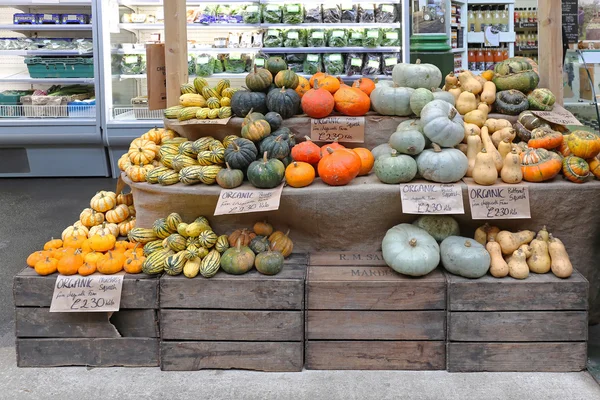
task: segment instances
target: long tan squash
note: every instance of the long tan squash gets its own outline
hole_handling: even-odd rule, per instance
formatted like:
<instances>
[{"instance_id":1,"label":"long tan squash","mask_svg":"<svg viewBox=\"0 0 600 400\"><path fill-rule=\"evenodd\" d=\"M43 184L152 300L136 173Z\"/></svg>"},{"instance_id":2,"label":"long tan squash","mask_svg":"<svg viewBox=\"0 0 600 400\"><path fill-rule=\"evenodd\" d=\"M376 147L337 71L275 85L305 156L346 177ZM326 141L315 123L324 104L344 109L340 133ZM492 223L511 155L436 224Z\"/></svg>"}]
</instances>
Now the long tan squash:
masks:
<instances>
[{"instance_id":1,"label":"long tan squash","mask_svg":"<svg viewBox=\"0 0 600 400\"><path fill-rule=\"evenodd\" d=\"M477 95L481 93L483 89L483 84L475 78L471 71L465 70L458 74L458 78L460 82L460 85L463 91L467 91Z\"/></svg>"},{"instance_id":2,"label":"long tan squash","mask_svg":"<svg viewBox=\"0 0 600 400\"><path fill-rule=\"evenodd\" d=\"M483 146L486 150L492 156L497 172L501 171L503 164L503 160L500 154L497 149L494 145L489 134L488 128L484 126L481 129L481 137Z\"/></svg>"},{"instance_id":3,"label":"long tan squash","mask_svg":"<svg viewBox=\"0 0 600 400\"><path fill-rule=\"evenodd\" d=\"M527 259L527 263L530 271L534 273L543 274L549 272L551 268L551 260L548 247L548 243L538 234L538 235L530 244L532 251L531 256Z\"/></svg>"},{"instance_id":4,"label":"long tan squash","mask_svg":"<svg viewBox=\"0 0 600 400\"><path fill-rule=\"evenodd\" d=\"M487 152L485 148L484 148L477 154L472 172L472 177L476 184L487 186L495 184L497 180L498 176L498 172L495 167L494 163L493 156Z\"/></svg>"},{"instance_id":5,"label":"long tan squash","mask_svg":"<svg viewBox=\"0 0 600 400\"><path fill-rule=\"evenodd\" d=\"M545 224L539 232L538 230L538 236L540 236L542 240L546 241L547 243L549 240L549 233Z\"/></svg>"},{"instance_id":6,"label":"long tan squash","mask_svg":"<svg viewBox=\"0 0 600 400\"><path fill-rule=\"evenodd\" d=\"M490 255L491 259L490 274L497 278L501 278L507 276L509 272L509 267L507 262L502 258L501 248L499 244L493 240L491 240L485 245L487 250Z\"/></svg>"},{"instance_id":7,"label":"long tan squash","mask_svg":"<svg viewBox=\"0 0 600 400\"><path fill-rule=\"evenodd\" d=\"M548 250L550 255L551 261L551 270L557 277L562 278L567 278L571 276L573 271L573 267L565 247L563 243L558 238L554 238L551 234L548 245Z\"/></svg>"},{"instance_id":8,"label":"long tan squash","mask_svg":"<svg viewBox=\"0 0 600 400\"><path fill-rule=\"evenodd\" d=\"M521 182L523 178L520 159L516 149L511 149L510 153L506 155L500 175L503 182L511 184L516 184Z\"/></svg>"},{"instance_id":9,"label":"long tan squash","mask_svg":"<svg viewBox=\"0 0 600 400\"><path fill-rule=\"evenodd\" d=\"M517 249L513 254L508 264L509 270L509 275L516 279L523 279L527 278L529 274L529 270L528 266L526 262L526 256L522 249Z\"/></svg>"},{"instance_id":10,"label":"long tan squash","mask_svg":"<svg viewBox=\"0 0 600 400\"><path fill-rule=\"evenodd\" d=\"M467 148L468 168L466 174L467 177L471 177L474 168L477 155L481 152L482 148L482 142L480 136L476 134L471 134L467 140Z\"/></svg>"},{"instance_id":11,"label":"long tan squash","mask_svg":"<svg viewBox=\"0 0 600 400\"><path fill-rule=\"evenodd\" d=\"M506 138L500 142L498 146L498 150L503 160L505 160L507 154L511 153L512 148L512 144L508 138Z\"/></svg>"},{"instance_id":12,"label":"long tan squash","mask_svg":"<svg viewBox=\"0 0 600 400\"><path fill-rule=\"evenodd\" d=\"M520 246L524 244L528 244L532 241L535 236L535 232L527 230L525 230L514 233L507 231L500 231L496 237L496 241L500 244L502 251L503 255L509 255L516 251Z\"/></svg>"},{"instance_id":13,"label":"long tan squash","mask_svg":"<svg viewBox=\"0 0 600 400\"><path fill-rule=\"evenodd\" d=\"M486 121L485 126L489 129L489 133L493 133L498 130L509 127L513 127L509 120L501 119L496 119L490 118Z\"/></svg>"},{"instance_id":14,"label":"long tan squash","mask_svg":"<svg viewBox=\"0 0 600 400\"><path fill-rule=\"evenodd\" d=\"M492 141L494 145L494 146L498 147L501 142L505 139L509 139L510 143L511 142L515 139L516 135L516 131L512 128L502 128L502 129L495 131L491 136Z\"/></svg>"},{"instance_id":15,"label":"long tan squash","mask_svg":"<svg viewBox=\"0 0 600 400\"><path fill-rule=\"evenodd\" d=\"M477 100L475 94L469 91L463 91L459 96L456 102L456 108L462 116L472 111L477 109Z\"/></svg>"},{"instance_id":16,"label":"long tan squash","mask_svg":"<svg viewBox=\"0 0 600 400\"><path fill-rule=\"evenodd\" d=\"M469 112L464 115L464 122L469 124L473 124L481 128L484 124L487 118L487 113L483 112L478 109L476 109Z\"/></svg>"},{"instance_id":17,"label":"long tan squash","mask_svg":"<svg viewBox=\"0 0 600 400\"><path fill-rule=\"evenodd\" d=\"M496 96L496 85L491 81L486 81L483 86L483 90L480 97L482 101L489 105L491 105L495 102Z\"/></svg>"}]
</instances>

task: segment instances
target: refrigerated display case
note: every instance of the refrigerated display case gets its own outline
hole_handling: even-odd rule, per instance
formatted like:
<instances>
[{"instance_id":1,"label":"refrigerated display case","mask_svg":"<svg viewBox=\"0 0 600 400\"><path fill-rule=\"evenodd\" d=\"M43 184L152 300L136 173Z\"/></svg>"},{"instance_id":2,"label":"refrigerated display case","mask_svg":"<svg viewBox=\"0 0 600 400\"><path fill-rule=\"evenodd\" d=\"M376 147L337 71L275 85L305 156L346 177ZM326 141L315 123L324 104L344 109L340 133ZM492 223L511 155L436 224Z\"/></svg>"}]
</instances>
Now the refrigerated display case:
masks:
<instances>
[{"instance_id":1,"label":"refrigerated display case","mask_svg":"<svg viewBox=\"0 0 600 400\"><path fill-rule=\"evenodd\" d=\"M0 177L41 176L108 176L109 172L106 154L100 127L100 107L96 106L95 95L101 90L98 59L95 55L97 39L93 17L96 13L96 2L79 0L56 0L51 2L35 0L2 0L0 6L0 131Z\"/></svg>"},{"instance_id":2,"label":"refrigerated display case","mask_svg":"<svg viewBox=\"0 0 600 400\"><path fill-rule=\"evenodd\" d=\"M598 95L600 95L600 77L600 50L568 50L566 54L563 73L564 81L564 107L576 116L579 121L597 133L600 128L600 113L598 109Z\"/></svg>"}]
</instances>

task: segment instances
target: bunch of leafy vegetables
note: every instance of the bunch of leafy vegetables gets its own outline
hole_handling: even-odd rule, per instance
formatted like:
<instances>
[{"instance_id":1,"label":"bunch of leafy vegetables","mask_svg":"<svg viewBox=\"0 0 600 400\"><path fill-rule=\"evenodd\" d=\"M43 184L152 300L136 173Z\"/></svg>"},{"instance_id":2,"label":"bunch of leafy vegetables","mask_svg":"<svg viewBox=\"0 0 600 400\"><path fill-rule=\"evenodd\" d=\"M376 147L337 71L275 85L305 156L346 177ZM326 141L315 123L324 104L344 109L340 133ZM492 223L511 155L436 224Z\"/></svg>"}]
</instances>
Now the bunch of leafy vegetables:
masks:
<instances>
[{"instance_id":1,"label":"bunch of leafy vegetables","mask_svg":"<svg viewBox=\"0 0 600 400\"><path fill-rule=\"evenodd\" d=\"M323 54L323 63L325 68L325 72L332 75L338 75L343 74L345 65L344 66L344 61L342 55L338 53L331 54Z\"/></svg>"}]
</instances>

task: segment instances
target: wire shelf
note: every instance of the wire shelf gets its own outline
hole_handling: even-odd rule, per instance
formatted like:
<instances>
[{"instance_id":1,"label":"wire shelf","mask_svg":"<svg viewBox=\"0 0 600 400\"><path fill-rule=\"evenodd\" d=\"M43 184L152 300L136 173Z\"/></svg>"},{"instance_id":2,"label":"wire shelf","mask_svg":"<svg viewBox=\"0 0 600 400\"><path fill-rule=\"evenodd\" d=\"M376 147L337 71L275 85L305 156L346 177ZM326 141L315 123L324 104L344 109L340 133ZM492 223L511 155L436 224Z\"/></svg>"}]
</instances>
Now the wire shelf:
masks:
<instances>
[{"instance_id":1,"label":"wire shelf","mask_svg":"<svg viewBox=\"0 0 600 400\"><path fill-rule=\"evenodd\" d=\"M0 105L0 118L89 118L91 119L96 117L96 105L64 105Z\"/></svg>"},{"instance_id":2,"label":"wire shelf","mask_svg":"<svg viewBox=\"0 0 600 400\"><path fill-rule=\"evenodd\" d=\"M145 120L163 120L163 110L150 110L146 107L140 106L138 107L113 107L113 119L116 121Z\"/></svg>"}]
</instances>

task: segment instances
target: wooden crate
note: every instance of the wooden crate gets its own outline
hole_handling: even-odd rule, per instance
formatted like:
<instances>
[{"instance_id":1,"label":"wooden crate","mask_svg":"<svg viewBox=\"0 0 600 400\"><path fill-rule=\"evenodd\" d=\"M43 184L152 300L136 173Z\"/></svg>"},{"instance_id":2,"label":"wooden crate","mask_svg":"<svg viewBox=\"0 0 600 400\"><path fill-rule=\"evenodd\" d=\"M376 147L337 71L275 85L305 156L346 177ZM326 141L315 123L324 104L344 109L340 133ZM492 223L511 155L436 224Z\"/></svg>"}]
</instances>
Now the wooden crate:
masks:
<instances>
[{"instance_id":1,"label":"wooden crate","mask_svg":"<svg viewBox=\"0 0 600 400\"><path fill-rule=\"evenodd\" d=\"M306 272L306 254L293 254L286 261L283 271L274 276L265 276L253 270L243 275L229 275L221 271L209 279L200 278L189 279L183 276L161 276L161 366L162 370L242 369L264 371L301 371L303 367L304 313L304 284Z\"/></svg>"},{"instance_id":2,"label":"wooden crate","mask_svg":"<svg viewBox=\"0 0 600 400\"><path fill-rule=\"evenodd\" d=\"M125 275L121 300L120 311L112 313L101 312L79 313L50 313L49 310L57 274L46 276L38 276L32 268L26 268L14 278L13 293L14 291L17 359L18 367L93 366L103 367L114 366L124 366L135 367L159 365L158 289L159 279L145 275Z\"/></svg>"},{"instance_id":3,"label":"wooden crate","mask_svg":"<svg viewBox=\"0 0 600 400\"><path fill-rule=\"evenodd\" d=\"M531 274L526 280L517 280L509 277L498 279L488 276L473 280L447 274L448 284L448 338L447 369L452 372L491 371L514 371L557 372L580 371L586 367L587 337L588 281L576 271L569 279L560 279L551 274Z\"/></svg>"},{"instance_id":4,"label":"wooden crate","mask_svg":"<svg viewBox=\"0 0 600 400\"><path fill-rule=\"evenodd\" d=\"M380 253L364 253L339 252L311 254L306 283L306 369L373 369L436 370L445 368L446 310L446 284L444 276L438 269L425 277L413 278L401 275L386 266Z\"/></svg>"}]
</instances>

